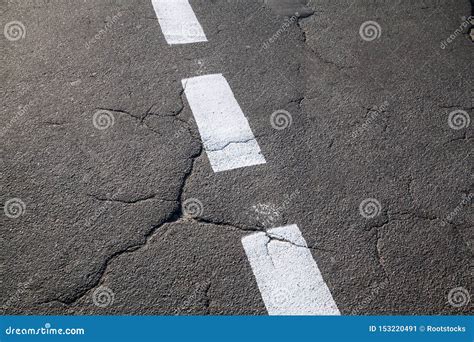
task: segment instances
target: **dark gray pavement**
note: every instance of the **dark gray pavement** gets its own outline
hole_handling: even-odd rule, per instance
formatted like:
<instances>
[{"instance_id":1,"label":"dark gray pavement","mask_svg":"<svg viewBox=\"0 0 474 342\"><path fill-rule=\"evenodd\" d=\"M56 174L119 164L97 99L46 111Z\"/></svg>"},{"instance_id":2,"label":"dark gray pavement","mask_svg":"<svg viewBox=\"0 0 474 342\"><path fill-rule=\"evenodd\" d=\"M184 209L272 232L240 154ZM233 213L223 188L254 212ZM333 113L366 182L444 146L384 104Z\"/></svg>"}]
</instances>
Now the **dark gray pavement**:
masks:
<instances>
[{"instance_id":1,"label":"dark gray pavement","mask_svg":"<svg viewBox=\"0 0 474 342\"><path fill-rule=\"evenodd\" d=\"M473 46L463 22L472 13L469 0L377 1L370 0L256 1L192 0L191 4L207 36L208 43L167 46L150 1L99 1L17 0L2 3L2 28L10 21L19 21L25 26L25 38L13 41L2 37L1 174L1 260L0 307L7 314L267 314L240 239L257 230L297 223L342 314L472 314L472 300L454 306L449 292L460 287L468 300L473 292L473 213L472 126L474 93L472 65ZM218 173L212 171L181 85L182 78L221 72L226 77L266 158L267 164ZM277 110L288 111L292 124L281 130L274 129L270 117ZM358 206L366 199L376 199L380 206L372 219L362 216ZM19 199L21 215L7 214L7 201ZM375 21L376 37L360 29L366 21ZM199 203L199 215L191 217L185 203ZM102 109L109 120L99 124L92 118Z\"/></svg>"}]
</instances>

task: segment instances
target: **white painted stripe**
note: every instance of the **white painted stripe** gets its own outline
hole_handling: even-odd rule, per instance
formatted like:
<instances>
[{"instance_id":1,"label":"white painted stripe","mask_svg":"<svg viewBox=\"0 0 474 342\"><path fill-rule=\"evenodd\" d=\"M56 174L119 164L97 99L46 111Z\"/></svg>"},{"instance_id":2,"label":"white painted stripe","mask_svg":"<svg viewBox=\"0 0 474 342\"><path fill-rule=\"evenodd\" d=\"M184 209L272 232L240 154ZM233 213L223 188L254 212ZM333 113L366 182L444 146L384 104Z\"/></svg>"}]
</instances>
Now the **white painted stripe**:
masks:
<instances>
[{"instance_id":1,"label":"white painted stripe","mask_svg":"<svg viewBox=\"0 0 474 342\"><path fill-rule=\"evenodd\" d=\"M222 74L214 74L185 79L182 82L186 97L193 113L206 151L213 170L217 172L255 165L262 164L266 162L247 120L235 98L230 86Z\"/></svg>"},{"instance_id":2,"label":"white painted stripe","mask_svg":"<svg viewBox=\"0 0 474 342\"><path fill-rule=\"evenodd\" d=\"M341 315L327 285L323 279L320 271L310 252L304 239L297 225L289 225L250 235L243 238L242 243L254 274L265 305L270 315Z\"/></svg>"},{"instance_id":3,"label":"white painted stripe","mask_svg":"<svg viewBox=\"0 0 474 342\"><path fill-rule=\"evenodd\" d=\"M188 0L152 0L152 4L165 38L168 44L182 44L202 42L206 42L207 39L203 30Z\"/></svg>"}]
</instances>

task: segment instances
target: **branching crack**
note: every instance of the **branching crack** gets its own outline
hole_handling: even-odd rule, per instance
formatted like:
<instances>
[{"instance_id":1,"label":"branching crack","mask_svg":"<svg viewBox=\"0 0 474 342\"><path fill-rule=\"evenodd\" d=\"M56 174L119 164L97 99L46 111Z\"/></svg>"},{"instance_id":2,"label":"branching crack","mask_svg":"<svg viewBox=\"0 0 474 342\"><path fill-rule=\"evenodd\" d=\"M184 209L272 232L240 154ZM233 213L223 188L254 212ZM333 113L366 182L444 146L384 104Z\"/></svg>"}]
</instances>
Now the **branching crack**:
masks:
<instances>
[{"instance_id":1,"label":"branching crack","mask_svg":"<svg viewBox=\"0 0 474 342\"><path fill-rule=\"evenodd\" d=\"M184 191L188 180L193 173L196 161L202 154L203 148L201 143L199 143L200 148L197 152L190 156L191 161L188 169L183 176L179 186L177 200L169 201L178 203L175 208L161 224L152 226L150 230L144 235L142 241L115 252L108 256L104 261L98 271L94 273L92 281L78 291L73 295L65 299L59 297L46 300L39 304L60 303L64 305L72 305L86 295L89 291L103 283L103 278L106 273L108 268L112 261L127 253L131 253L146 247L156 232L170 224L183 220L182 203ZM117 202L127 204L132 204L155 199L157 194L149 194L135 198L127 199L116 199L105 196L94 195L90 194L89 196L100 201L104 201ZM120 109L100 108L99 109L107 110L125 114L138 121L138 125L143 125L154 132L152 128L148 127L144 121L146 117L150 113L151 107L143 117L137 117L128 112ZM191 129L186 121L176 117L178 121L183 122L193 138L196 138ZM180 114L184 107L184 103L182 99L184 89L180 92L180 96L182 103L182 108L179 109L176 115Z\"/></svg>"}]
</instances>

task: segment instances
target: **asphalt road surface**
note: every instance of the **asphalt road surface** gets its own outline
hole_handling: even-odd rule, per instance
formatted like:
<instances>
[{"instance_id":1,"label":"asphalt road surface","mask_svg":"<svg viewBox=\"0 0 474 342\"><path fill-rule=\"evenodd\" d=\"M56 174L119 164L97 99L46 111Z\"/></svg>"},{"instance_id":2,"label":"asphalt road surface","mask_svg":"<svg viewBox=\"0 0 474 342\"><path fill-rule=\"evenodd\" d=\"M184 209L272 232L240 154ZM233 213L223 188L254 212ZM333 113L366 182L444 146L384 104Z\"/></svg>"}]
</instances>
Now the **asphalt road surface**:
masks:
<instances>
[{"instance_id":1,"label":"asphalt road surface","mask_svg":"<svg viewBox=\"0 0 474 342\"><path fill-rule=\"evenodd\" d=\"M473 11L469 0L315 0L311 1L195 0L174 2L126 0L1 0L1 82L1 265L0 306L5 314L323 314L472 314L474 232L473 227L473 55L469 18Z\"/></svg>"}]
</instances>

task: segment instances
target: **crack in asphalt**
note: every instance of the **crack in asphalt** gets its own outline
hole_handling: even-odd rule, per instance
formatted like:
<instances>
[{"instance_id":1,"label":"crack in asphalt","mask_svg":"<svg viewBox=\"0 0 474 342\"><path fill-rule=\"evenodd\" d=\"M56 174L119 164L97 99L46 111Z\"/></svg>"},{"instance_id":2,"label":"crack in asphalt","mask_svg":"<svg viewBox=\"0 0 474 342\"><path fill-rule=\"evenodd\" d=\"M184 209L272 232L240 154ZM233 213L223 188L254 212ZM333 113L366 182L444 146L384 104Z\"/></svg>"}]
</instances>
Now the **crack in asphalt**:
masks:
<instances>
[{"instance_id":1,"label":"crack in asphalt","mask_svg":"<svg viewBox=\"0 0 474 342\"><path fill-rule=\"evenodd\" d=\"M215 147L212 148L206 147L206 151L210 152L221 151L222 151L229 147L230 145L235 144L246 144L253 141L257 142L257 138L262 137L260 136L258 137L254 137L246 139L240 140L229 141L224 144L223 146Z\"/></svg>"},{"instance_id":2,"label":"crack in asphalt","mask_svg":"<svg viewBox=\"0 0 474 342\"><path fill-rule=\"evenodd\" d=\"M188 180L193 173L196 161L201 157L203 150L203 146L199 139L199 147L198 151L190 156L191 162L189 167L183 175L179 186L177 200L163 200L177 203L176 207L172 210L164 221L157 225L153 225L149 231L143 237L143 241L129 246L123 249L113 253L107 257L100 268L92 275L93 279L90 284L82 287L73 295L61 300L61 296L52 299L48 299L37 304L59 303L70 306L85 296L91 290L103 283L103 279L111 262L122 255L134 252L147 246L149 242L153 237L155 233L163 228L167 225L181 221L185 217L182 210L182 206L184 193ZM124 204L134 204L154 199L156 198L156 194L150 194L131 199L115 199L89 194L88 196L100 201L117 202ZM143 119L136 116L126 111L120 109L100 108L100 109L112 111L127 115L138 121L138 125L142 125L156 133L157 132L146 124ZM188 122L176 116L176 120L182 122L191 134L192 138L197 139L191 128ZM184 103L182 99L184 88L180 93L180 97L182 102L182 106L176 115L180 114L184 108Z\"/></svg>"},{"instance_id":3,"label":"crack in asphalt","mask_svg":"<svg viewBox=\"0 0 474 342\"><path fill-rule=\"evenodd\" d=\"M141 122L144 122L149 116L168 117L176 117L176 118L181 114L185 107L183 97L185 89L185 87L183 87L178 94L179 108L175 110L172 110L170 114L159 114L156 112L152 110L155 105L157 105L157 102L150 106L150 107L141 118Z\"/></svg>"},{"instance_id":4,"label":"crack in asphalt","mask_svg":"<svg viewBox=\"0 0 474 342\"><path fill-rule=\"evenodd\" d=\"M269 250L269 243L276 241L287 243L296 247L334 253L335 251L318 247L298 244L283 237L268 232L263 229L242 227L231 223L219 222L201 218L190 218L183 214L182 205L186 187L189 180L193 174L197 160L201 157L204 150L203 145L195 130L190 127L190 123L180 117L185 108L184 94L185 88L183 87L179 94L180 105L178 109L172 112L171 116L184 125L192 137L199 141L199 151L190 156L191 164L189 168L183 175L176 200L177 205L163 222L152 227L148 233L144 235L144 241L127 247L110 255L96 273L97 280L92 285L82 289L75 295L66 300L56 298L39 304L54 302L70 305L81 299L93 289L103 283L103 279L111 263L122 255L135 252L147 247L156 234L162 230L169 231L176 224L195 222L199 224L216 226L243 232L264 233L267 239L265 246L271 260L271 254ZM435 216L426 215L415 212L408 211L396 213L387 212L387 218L380 223L371 226L370 230L375 229L375 254L379 264L385 275L385 279L390 279L383 254L382 244L383 238L380 231L387 225L396 221L404 221L416 218L433 221L442 219ZM326 59L318 52L307 45L306 32L300 22L301 17L296 23L302 33L305 49L325 64L336 67L339 71L354 68L354 66L345 66ZM133 204L157 198L155 193L125 200L89 195L97 200L118 202L126 204ZM103 109L125 114L139 121L140 124L155 132L157 132L145 123L149 116L154 115L152 108L157 104L153 104L142 116L138 117L126 111L118 109ZM212 151L223 150L232 144L243 144L257 139L253 137L246 140L230 141L220 148L207 150ZM210 300L208 293L211 286L211 281L206 285L205 294L205 306L208 312ZM412 184L415 179L411 178L408 184L408 192L413 202ZM304 96L289 102L296 103L299 108L304 100ZM453 141L466 139L466 134L461 138L454 138ZM298 69L299 73L302 65L300 64ZM401 217L395 218L398 214Z\"/></svg>"},{"instance_id":5,"label":"crack in asphalt","mask_svg":"<svg viewBox=\"0 0 474 342\"><path fill-rule=\"evenodd\" d=\"M305 50L311 53L318 60L324 64L334 66L338 71L342 71L346 69L353 69L357 67L353 65L343 65L325 58L321 55L321 53L310 46L306 44L306 33L299 22L298 21L298 26L302 31L304 33L305 39L305 44L306 48Z\"/></svg>"},{"instance_id":6,"label":"crack in asphalt","mask_svg":"<svg viewBox=\"0 0 474 342\"><path fill-rule=\"evenodd\" d=\"M126 204L134 204L150 200L155 199L157 195L156 194L152 194L146 195L140 197L129 199L117 199L106 197L107 196L104 197L92 194L88 194L88 196L93 198L96 200L106 202L116 202ZM168 200L163 200L159 199L162 201L166 201ZM177 201L173 201L171 202L175 202Z\"/></svg>"},{"instance_id":7,"label":"crack in asphalt","mask_svg":"<svg viewBox=\"0 0 474 342\"><path fill-rule=\"evenodd\" d=\"M411 210L400 212L393 212L387 211L387 218L383 222L370 226L369 232L370 231L375 228L375 255L377 260L387 279L390 280L389 273L383 255L382 246L382 242L383 238L380 233L380 230L385 228L389 224L394 222L411 221L415 219L424 220L432 222L437 221L443 222L443 219L434 215L429 215L420 213L411 208ZM464 240L463 236L458 230L456 224L449 222L447 222L461 239ZM412 178L409 184L410 188L413 180ZM411 190L408 191L411 193Z\"/></svg>"},{"instance_id":8,"label":"crack in asphalt","mask_svg":"<svg viewBox=\"0 0 474 342\"><path fill-rule=\"evenodd\" d=\"M378 262L384 273L387 280L391 280L388 272L386 268L385 261L382 255L382 238L380 234L380 229L382 228L376 228L376 234L375 232L376 238L376 244L375 249L376 255Z\"/></svg>"},{"instance_id":9,"label":"crack in asphalt","mask_svg":"<svg viewBox=\"0 0 474 342\"><path fill-rule=\"evenodd\" d=\"M238 231L245 232L264 233L269 240L276 240L292 244L293 246L310 249L312 250L326 252L335 253L336 251L329 249L324 248L310 245L301 245L294 242L278 235L271 233L267 232L263 226L260 227L263 229L238 226L231 223L227 223L205 219L199 218L195 218L190 220L200 223L216 226L220 226L229 229L237 230Z\"/></svg>"},{"instance_id":10,"label":"crack in asphalt","mask_svg":"<svg viewBox=\"0 0 474 342\"><path fill-rule=\"evenodd\" d=\"M301 245L277 235L268 232L263 230L252 228L247 228L234 225L197 218L188 218L182 211L181 202L186 184L187 179L192 175L192 167L184 178L179 204L170 214L166 220L158 225L152 226L152 228L148 233L144 235L144 241L116 252L107 257L101 268L96 273L97 278L92 285L79 290L76 295L66 299L56 298L46 300L36 304L40 305L54 303L59 303L63 305L70 306L84 297L92 290L101 285L111 263L116 259L123 255L135 252L147 247L156 234L164 229L164 231L161 235L162 237L166 236L166 232L170 231L174 225L179 224L194 222L199 224L216 226L243 232L247 232L264 233L268 239L266 243L267 249L269 243L273 241L278 241L291 244L296 247L305 248L312 250L326 252L335 253L335 251L319 247L306 245ZM201 154L194 156L194 161L199 158ZM268 252L270 259L272 257Z\"/></svg>"},{"instance_id":11,"label":"crack in asphalt","mask_svg":"<svg viewBox=\"0 0 474 342\"><path fill-rule=\"evenodd\" d=\"M147 247L154 237L163 231L162 237L177 224L195 222L199 224L217 226L242 232L263 232L268 239L265 244L269 257L271 258L268 248L271 241L278 241L290 244L297 247L312 249L319 251L335 253L335 251L313 246L304 246L263 230L243 227L230 223L219 222L201 218L191 219L184 215L182 205L187 185L194 173L196 163L202 156L204 148L200 138L189 122L180 117L186 107L183 97L185 90L184 86L179 94L180 104L178 109L172 111L170 115L156 115L152 110L156 103L151 105L141 117L120 109L103 109L127 115L138 121L139 125L143 125L152 132L159 133L147 125L146 121L150 116L171 117L182 123L191 136L199 142L199 151L190 155L191 162L189 167L182 176L176 200L163 200L177 203L175 207L161 223L151 226L150 230L143 235L144 241L129 246L106 257L104 262L98 271L88 277L98 277L96 281L81 288L74 295L65 299L58 298L39 303L40 305L54 302L70 306L85 296L93 289L103 283L105 277L111 264L116 259L128 253L133 253ZM420 219L432 221L444 221L438 217L416 212L414 207L414 194L412 188L414 179L410 178L408 185L408 193L411 198L412 205L410 210L402 212L386 212L387 218L382 222L371 226L369 230L375 229L375 235L376 239L375 248L376 257L388 280L389 278L383 254L383 237L381 232L388 224L398 221L406 221L416 219ZM355 68L355 66L345 66L324 58L319 52L308 46L306 33L299 20L305 17L300 17L296 23L303 36L305 49L323 63L335 67L339 70ZM133 204L156 199L157 194L148 194L126 199L116 199L97 195L89 194L87 195L99 201L114 202L125 204ZM206 283L204 296L205 300L205 306L209 312L210 299L209 293L212 283ZM223 150L231 144L247 143L258 138L254 137L244 141L230 141L221 148L209 151ZM465 132L462 137L451 139L447 143L463 140L470 141ZM303 96L288 103L296 103L300 109L305 97ZM63 123L44 122L48 125L58 125ZM298 73L301 74L302 62L298 66ZM440 108L459 108L459 106L445 107ZM454 229L456 225L448 222ZM474 12L474 0L471 0L473 5Z\"/></svg>"},{"instance_id":12,"label":"crack in asphalt","mask_svg":"<svg viewBox=\"0 0 474 342\"><path fill-rule=\"evenodd\" d=\"M357 66L349 65L342 65L335 62L327 59L322 56L320 52L314 49L314 48L307 44L308 42L307 34L306 30L302 26L302 20L308 18L314 14L314 11L310 16L306 17L299 17L296 22L296 24L300 31L301 31L304 45L304 51L308 53L309 55L314 56L318 60L324 64L334 66L338 71L342 71L345 69L353 69ZM312 58L309 56L310 60Z\"/></svg>"},{"instance_id":13,"label":"crack in asphalt","mask_svg":"<svg viewBox=\"0 0 474 342\"><path fill-rule=\"evenodd\" d=\"M445 146L451 143L460 141L464 142L468 142L474 139L472 138L467 136L467 132L463 132L461 136L451 139L443 143L443 146Z\"/></svg>"}]
</instances>

